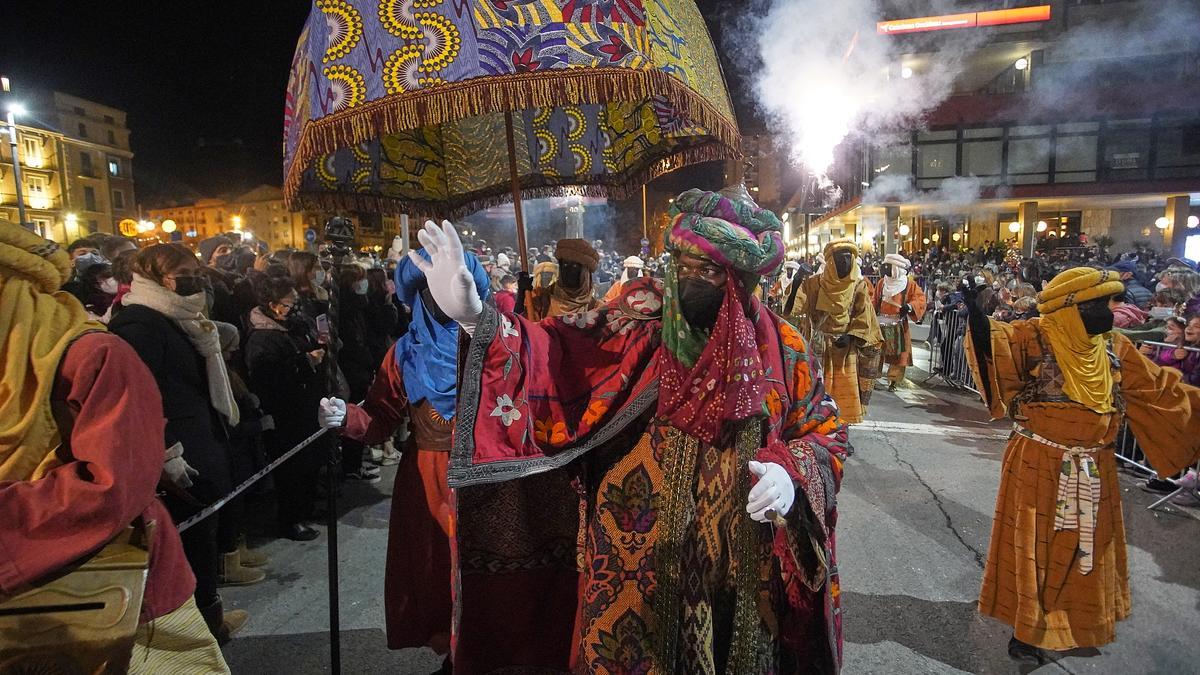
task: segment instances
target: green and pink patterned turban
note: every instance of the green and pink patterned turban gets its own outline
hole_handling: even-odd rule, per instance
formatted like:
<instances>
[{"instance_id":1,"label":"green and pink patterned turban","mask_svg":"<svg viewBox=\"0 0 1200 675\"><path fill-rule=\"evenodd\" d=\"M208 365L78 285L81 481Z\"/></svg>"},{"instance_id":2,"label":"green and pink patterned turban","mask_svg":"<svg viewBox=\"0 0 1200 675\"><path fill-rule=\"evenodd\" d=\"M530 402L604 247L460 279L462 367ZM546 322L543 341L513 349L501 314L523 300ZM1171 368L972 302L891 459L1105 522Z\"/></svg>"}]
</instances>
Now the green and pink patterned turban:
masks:
<instances>
[{"instance_id":1,"label":"green and pink patterned turban","mask_svg":"<svg viewBox=\"0 0 1200 675\"><path fill-rule=\"evenodd\" d=\"M753 289L761 276L770 276L777 272L785 257L785 252L781 234L782 224L774 213L757 205L742 186L715 192L693 189L683 193L676 198L671 211L673 221L665 236L666 248L671 251L697 253L740 273L748 290Z\"/></svg>"}]
</instances>

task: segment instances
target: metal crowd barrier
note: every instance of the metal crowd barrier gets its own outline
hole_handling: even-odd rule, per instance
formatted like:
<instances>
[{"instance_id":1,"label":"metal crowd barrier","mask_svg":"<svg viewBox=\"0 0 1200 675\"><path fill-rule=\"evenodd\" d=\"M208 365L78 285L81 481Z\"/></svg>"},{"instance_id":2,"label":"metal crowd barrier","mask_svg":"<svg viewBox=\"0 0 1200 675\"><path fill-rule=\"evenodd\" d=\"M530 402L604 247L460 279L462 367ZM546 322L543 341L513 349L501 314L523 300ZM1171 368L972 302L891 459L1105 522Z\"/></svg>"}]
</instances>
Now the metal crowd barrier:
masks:
<instances>
[{"instance_id":1,"label":"metal crowd barrier","mask_svg":"<svg viewBox=\"0 0 1200 675\"><path fill-rule=\"evenodd\" d=\"M967 328L967 317L952 306L938 309L931 315L929 339L925 342L930 355L929 377L925 382L938 378L951 387L979 394L970 367L965 347Z\"/></svg>"}]
</instances>

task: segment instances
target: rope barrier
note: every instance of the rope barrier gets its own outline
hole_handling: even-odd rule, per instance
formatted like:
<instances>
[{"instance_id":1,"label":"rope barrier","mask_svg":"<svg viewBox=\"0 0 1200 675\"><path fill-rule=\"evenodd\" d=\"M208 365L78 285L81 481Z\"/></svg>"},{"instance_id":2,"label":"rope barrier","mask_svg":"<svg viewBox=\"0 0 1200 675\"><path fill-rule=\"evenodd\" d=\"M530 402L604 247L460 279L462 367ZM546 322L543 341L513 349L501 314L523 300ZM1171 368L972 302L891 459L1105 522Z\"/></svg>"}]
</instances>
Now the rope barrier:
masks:
<instances>
[{"instance_id":1,"label":"rope barrier","mask_svg":"<svg viewBox=\"0 0 1200 675\"><path fill-rule=\"evenodd\" d=\"M253 485L279 466L329 431L328 429L321 429L298 444L238 485L229 493L203 509L196 514L179 524L177 529L181 533L213 514L234 498Z\"/></svg>"}]
</instances>

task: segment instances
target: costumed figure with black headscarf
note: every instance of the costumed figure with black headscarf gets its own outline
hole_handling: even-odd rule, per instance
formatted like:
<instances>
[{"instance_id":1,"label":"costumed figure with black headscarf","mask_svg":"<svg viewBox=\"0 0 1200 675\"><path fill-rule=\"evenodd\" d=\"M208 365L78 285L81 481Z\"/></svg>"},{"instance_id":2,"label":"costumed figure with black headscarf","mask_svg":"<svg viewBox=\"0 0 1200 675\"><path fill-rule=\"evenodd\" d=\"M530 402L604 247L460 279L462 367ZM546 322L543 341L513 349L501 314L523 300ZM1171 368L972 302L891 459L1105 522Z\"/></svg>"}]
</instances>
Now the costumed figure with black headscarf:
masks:
<instances>
[{"instance_id":1,"label":"costumed figure with black headscarf","mask_svg":"<svg viewBox=\"0 0 1200 675\"><path fill-rule=\"evenodd\" d=\"M894 391L903 380L907 366L912 365L912 346L910 322L921 322L926 308L926 296L918 283L909 276L910 262L899 254L887 254L882 265L882 276L874 291L874 307L882 334L881 353L881 362L889 367L887 373L889 391Z\"/></svg>"},{"instance_id":2,"label":"costumed figure with black headscarf","mask_svg":"<svg viewBox=\"0 0 1200 675\"><path fill-rule=\"evenodd\" d=\"M534 272L534 287L525 294L525 316L538 322L544 318L589 311L601 304L594 296L592 275L596 270L599 263L599 256L589 243L582 239L563 239L558 242L555 250L557 278L548 286L538 286L537 277L544 268L544 262L536 266Z\"/></svg>"},{"instance_id":3,"label":"costumed figure with black headscarf","mask_svg":"<svg viewBox=\"0 0 1200 675\"><path fill-rule=\"evenodd\" d=\"M831 242L823 249L824 265L819 273L804 280L792 310L808 340L813 357L821 363L827 389L838 405L841 418L848 424L863 422L879 367L879 346L882 338L872 301L870 283L862 276L857 258L859 249L852 241L843 239Z\"/></svg>"},{"instance_id":4,"label":"costumed figure with black headscarf","mask_svg":"<svg viewBox=\"0 0 1200 675\"><path fill-rule=\"evenodd\" d=\"M229 673L222 654L193 597L196 582L170 514L156 496L158 486L190 484L190 468L182 457L164 448L164 411L155 378L130 345L91 320L79 301L60 288L73 271L68 253L17 224L0 223L0 466L0 606L0 672L104 672L205 674ZM104 606L101 611L69 611L89 601Z\"/></svg>"},{"instance_id":5,"label":"costumed figure with black headscarf","mask_svg":"<svg viewBox=\"0 0 1200 675\"><path fill-rule=\"evenodd\" d=\"M1170 476L1196 462L1200 452L1200 389L1182 384L1180 371L1158 366L1140 353L1128 339L1114 331L1110 300L1126 291L1116 272L1078 266L1058 274L1038 295L1040 318L1004 323L986 318L978 302L979 287L971 279L963 282L970 327L968 354L975 380L993 417L1009 416L1015 425L1004 458L989 551L979 602L979 611L1015 628L1008 652L1018 660L1042 661L1041 651L1099 647L1114 640L1116 623L1129 615L1131 605L1119 479L1112 445L1124 422L1129 424L1148 460L1161 476Z\"/></svg>"},{"instance_id":6,"label":"costumed figure with black headscarf","mask_svg":"<svg viewBox=\"0 0 1200 675\"><path fill-rule=\"evenodd\" d=\"M836 495L849 448L845 429L798 332L753 297L760 278L774 274L784 258L779 219L756 206L743 187L719 193L691 190L677 197L664 243L671 254L664 282L649 277L628 282L619 298L597 309L536 322L501 314L482 302L466 279L457 232L449 223L419 232L433 263L420 260L439 304L473 336L463 360L459 416L449 470L464 530L476 519L497 519L508 506L490 497L492 488L563 474L573 477L575 487L545 494L563 504L532 519L516 520L495 564L521 565L527 541L554 527L577 532L569 552L578 554L582 579L554 620L577 629L561 645L577 673L834 673L841 663L840 597L835 552ZM517 626L499 624L496 630L517 640L545 640ZM544 603L555 596L531 589Z\"/></svg>"}]
</instances>

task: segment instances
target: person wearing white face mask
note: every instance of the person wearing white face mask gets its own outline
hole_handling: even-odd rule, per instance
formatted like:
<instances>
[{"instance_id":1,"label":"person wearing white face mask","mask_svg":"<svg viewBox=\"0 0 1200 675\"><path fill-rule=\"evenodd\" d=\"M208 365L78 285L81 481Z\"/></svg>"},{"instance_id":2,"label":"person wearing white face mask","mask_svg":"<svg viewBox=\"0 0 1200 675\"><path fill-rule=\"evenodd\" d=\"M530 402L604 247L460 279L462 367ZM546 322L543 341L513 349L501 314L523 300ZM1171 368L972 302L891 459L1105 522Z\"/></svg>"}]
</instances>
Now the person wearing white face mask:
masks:
<instances>
[{"instance_id":1,"label":"person wearing white face mask","mask_svg":"<svg viewBox=\"0 0 1200 675\"><path fill-rule=\"evenodd\" d=\"M911 263L905 258L897 254L887 254L883 264L883 276L875 289L874 300L876 311L883 336L882 351L882 362L887 365L888 391L895 391L899 383L903 381L907 365L912 365L912 354L910 321L920 322L925 314L926 297L918 283L907 275Z\"/></svg>"}]
</instances>

